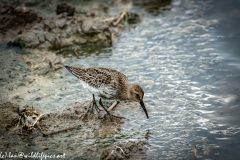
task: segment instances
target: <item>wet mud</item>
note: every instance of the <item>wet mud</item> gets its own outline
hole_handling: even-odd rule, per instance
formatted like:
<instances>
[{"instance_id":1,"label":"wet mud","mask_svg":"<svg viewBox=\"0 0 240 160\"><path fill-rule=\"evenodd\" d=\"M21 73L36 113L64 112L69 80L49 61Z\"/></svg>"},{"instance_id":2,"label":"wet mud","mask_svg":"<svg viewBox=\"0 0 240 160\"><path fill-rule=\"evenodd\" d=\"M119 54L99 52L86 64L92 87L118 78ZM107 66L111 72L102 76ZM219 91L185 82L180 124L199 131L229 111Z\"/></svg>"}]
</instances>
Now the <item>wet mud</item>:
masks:
<instances>
[{"instance_id":1,"label":"wet mud","mask_svg":"<svg viewBox=\"0 0 240 160\"><path fill-rule=\"evenodd\" d=\"M131 142L131 141L127 143L118 143L113 146L109 147L102 152L100 159L105 160L105 159L112 160L130 159L133 160L146 159L147 157L146 153L147 149L145 146L145 144L141 142Z\"/></svg>"},{"instance_id":2,"label":"wet mud","mask_svg":"<svg viewBox=\"0 0 240 160\"><path fill-rule=\"evenodd\" d=\"M9 102L0 105L1 139L1 151L6 152L26 152L26 153L35 151L38 152L46 152L63 154L70 158L76 157L86 159L90 158L97 159L139 159L146 158L146 152L147 150L144 143L140 142L114 143L114 139L99 145L98 139L103 139L107 137L113 136L121 131L122 125L129 119L112 117L114 118L111 122L109 117L101 118L95 113L87 113L83 119L82 117L86 112L89 102L81 103L76 103L72 106L60 112L54 113L42 114L42 112L31 107L26 107L21 109L15 104ZM37 117L41 116L41 117L36 124ZM87 144L89 141L94 141L94 143ZM58 151L60 150L65 152L60 153ZM31 125L29 119L33 121ZM35 114L29 114L29 112L33 113ZM103 112L98 114L104 114Z\"/></svg>"},{"instance_id":3,"label":"wet mud","mask_svg":"<svg viewBox=\"0 0 240 160\"><path fill-rule=\"evenodd\" d=\"M3 30L0 34L0 43L7 43L15 45L26 48L33 48L44 49L57 50L71 46L77 45L94 44L111 45L121 34L125 28L124 24L129 20L129 22L134 21L131 19L141 20L137 14L131 14L124 12L118 17L103 17L83 15L75 14L75 8L65 3L60 3L57 7L56 11L57 15L51 18L46 18L38 16L37 13L32 10L25 7L24 5L16 7L9 6L5 5L0 7L0 13L2 13L0 21L2 22L0 28ZM129 19L123 19L128 15Z\"/></svg>"}]
</instances>

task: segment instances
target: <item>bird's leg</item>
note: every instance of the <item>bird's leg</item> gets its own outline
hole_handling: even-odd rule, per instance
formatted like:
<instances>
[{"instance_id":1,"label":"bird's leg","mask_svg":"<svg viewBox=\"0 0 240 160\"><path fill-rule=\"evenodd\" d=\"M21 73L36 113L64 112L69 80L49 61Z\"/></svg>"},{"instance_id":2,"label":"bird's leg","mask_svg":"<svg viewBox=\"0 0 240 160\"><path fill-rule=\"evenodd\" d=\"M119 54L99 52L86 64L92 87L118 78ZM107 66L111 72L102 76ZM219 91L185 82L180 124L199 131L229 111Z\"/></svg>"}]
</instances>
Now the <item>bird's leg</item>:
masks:
<instances>
[{"instance_id":1,"label":"bird's leg","mask_svg":"<svg viewBox=\"0 0 240 160\"><path fill-rule=\"evenodd\" d=\"M99 115L100 110L96 103L95 97L93 93L92 95L92 100L91 98L90 103L87 109L86 114L85 112L82 116L82 119L84 119L87 113L91 110L92 110L92 112L94 107L97 112Z\"/></svg>"},{"instance_id":2,"label":"bird's leg","mask_svg":"<svg viewBox=\"0 0 240 160\"><path fill-rule=\"evenodd\" d=\"M94 94L92 94L92 100L93 98L92 103L92 107L94 107L98 114L100 111L100 110L98 106L97 105Z\"/></svg>"},{"instance_id":3,"label":"bird's leg","mask_svg":"<svg viewBox=\"0 0 240 160\"><path fill-rule=\"evenodd\" d=\"M104 110L106 111L109 116L111 121L112 121L112 116L108 110L104 107L102 103L101 98L99 99L99 103Z\"/></svg>"},{"instance_id":4,"label":"bird's leg","mask_svg":"<svg viewBox=\"0 0 240 160\"><path fill-rule=\"evenodd\" d=\"M106 109L103 105L100 97L99 102L99 103L103 109L107 112L107 115L109 115L111 121L112 121L112 117L121 118L119 119L124 119L124 117L122 117L116 116L110 113L110 110L114 108L119 102L119 101L114 102L109 108L110 109Z\"/></svg>"},{"instance_id":5,"label":"bird's leg","mask_svg":"<svg viewBox=\"0 0 240 160\"><path fill-rule=\"evenodd\" d=\"M93 111L93 107L97 112L99 116L100 111L101 111L98 106L96 102L94 94L93 93L92 98L88 107L86 113L85 113L81 116L82 118L80 119L84 119L88 112L91 110ZM100 97L99 102L100 106L106 111L107 115L109 115L111 121L113 120L112 117L121 118L125 118L123 117L116 116L111 114L110 111L111 110L120 102L118 101L114 102L109 108L110 109L107 109L103 106L101 98Z\"/></svg>"}]
</instances>

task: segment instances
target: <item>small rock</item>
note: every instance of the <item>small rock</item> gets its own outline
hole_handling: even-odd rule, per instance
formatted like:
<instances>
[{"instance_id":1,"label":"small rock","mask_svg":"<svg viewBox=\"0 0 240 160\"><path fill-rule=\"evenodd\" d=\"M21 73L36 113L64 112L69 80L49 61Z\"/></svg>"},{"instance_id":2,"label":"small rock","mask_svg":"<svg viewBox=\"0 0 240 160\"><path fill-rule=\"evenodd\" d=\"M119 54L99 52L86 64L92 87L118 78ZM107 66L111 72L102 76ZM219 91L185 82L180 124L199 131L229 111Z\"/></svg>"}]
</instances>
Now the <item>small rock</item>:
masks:
<instances>
[{"instance_id":1,"label":"small rock","mask_svg":"<svg viewBox=\"0 0 240 160\"><path fill-rule=\"evenodd\" d=\"M73 16L75 12L75 7L73 7L66 3L62 3L57 5L56 14L58 15L62 13L67 13L67 16Z\"/></svg>"},{"instance_id":2,"label":"small rock","mask_svg":"<svg viewBox=\"0 0 240 160\"><path fill-rule=\"evenodd\" d=\"M46 40L52 44L52 42L53 44L55 40L55 36L52 34L50 33L45 35Z\"/></svg>"},{"instance_id":3,"label":"small rock","mask_svg":"<svg viewBox=\"0 0 240 160\"><path fill-rule=\"evenodd\" d=\"M97 27L93 25L95 25L95 24L93 20L85 20L87 21L83 21L82 28L83 33L87 34L96 33L97 31Z\"/></svg>"}]
</instances>

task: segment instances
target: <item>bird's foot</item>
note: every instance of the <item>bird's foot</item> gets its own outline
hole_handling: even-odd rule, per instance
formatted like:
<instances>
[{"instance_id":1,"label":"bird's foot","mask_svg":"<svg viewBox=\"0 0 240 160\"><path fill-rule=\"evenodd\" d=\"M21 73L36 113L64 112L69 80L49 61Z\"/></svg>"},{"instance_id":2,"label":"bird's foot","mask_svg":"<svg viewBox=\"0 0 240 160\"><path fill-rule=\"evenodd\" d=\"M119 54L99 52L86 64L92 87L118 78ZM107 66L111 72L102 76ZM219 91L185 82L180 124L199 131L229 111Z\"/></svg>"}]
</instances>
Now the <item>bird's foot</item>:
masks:
<instances>
[{"instance_id":1,"label":"bird's foot","mask_svg":"<svg viewBox=\"0 0 240 160\"><path fill-rule=\"evenodd\" d=\"M103 113L105 114L99 114L98 118L100 119L104 119L103 120L107 118L108 115L109 117L111 122L115 119L113 118L123 119L127 119L124 117L122 117L111 114Z\"/></svg>"},{"instance_id":2,"label":"bird's foot","mask_svg":"<svg viewBox=\"0 0 240 160\"><path fill-rule=\"evenodd\" d=\"M86 117L87 113L92 112L94 112L94 108L96 110L98 115L99 115L100 111L101 111L96 103L94 95L93 95L92 99L88 107L87 106L87 110L81 117L82 120Z\"/></svg>"},{"instance_id":3,"label":"bird's foot","mask_svg":"<svg viewBox=\"0 0 240 160\"><path fill-rule=\"evenodd\" d=\"M111 121L113 121L113 117L123 119L125 118L123 117L116 116L110 113L110 111L107 111L109 110L105 108L102 103L101 99L100 97L99 102L100 106L106 111L106 113L99 116L99 118L101 118L102 119L107 117L108 115Z\"/></svg>"}]
</instances>

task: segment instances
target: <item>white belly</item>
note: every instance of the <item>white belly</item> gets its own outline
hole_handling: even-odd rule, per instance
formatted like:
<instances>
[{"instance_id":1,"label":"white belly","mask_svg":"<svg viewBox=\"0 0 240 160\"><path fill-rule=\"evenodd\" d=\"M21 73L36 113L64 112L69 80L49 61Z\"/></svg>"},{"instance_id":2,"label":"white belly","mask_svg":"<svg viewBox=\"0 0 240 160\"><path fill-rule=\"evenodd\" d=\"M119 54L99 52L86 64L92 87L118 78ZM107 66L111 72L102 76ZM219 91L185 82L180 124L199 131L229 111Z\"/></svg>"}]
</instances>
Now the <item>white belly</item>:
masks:
<instances>
[{"instance_id":1,"label":"white belly","mask_svg":"<svg viewBox=\"0 0 240 160\"><path fill-rule=\"evenodd\" d=\"M93 94L97 96L109 99L113 99L111 97L116 94L116 90L115 92L112 88L111 90L110 88L103 85L102 84L99 88L95 88L91 86L87 83L83 81L80 80L81 83L83 87L87 89Z\"/></svg>"}]
</instances>

